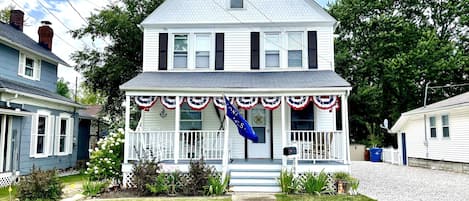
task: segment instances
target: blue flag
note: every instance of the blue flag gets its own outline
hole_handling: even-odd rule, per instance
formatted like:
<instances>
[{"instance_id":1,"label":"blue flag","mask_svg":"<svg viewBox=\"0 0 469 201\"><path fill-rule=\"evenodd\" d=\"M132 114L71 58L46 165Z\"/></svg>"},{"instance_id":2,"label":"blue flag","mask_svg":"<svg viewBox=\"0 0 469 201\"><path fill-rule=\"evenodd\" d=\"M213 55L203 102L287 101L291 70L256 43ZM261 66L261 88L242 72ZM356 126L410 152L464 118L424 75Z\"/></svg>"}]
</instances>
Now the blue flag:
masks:
<instances>
[{"instance_id":1,"label":"blue flag","mask_svg":"<svg viewBox=\"0 0 469 201\"><path fill-rule=\"evenodd\" d=\"M228 99L229 98L223 97L225 98L225 102L226 108L225 106L226 111L226 115L234 122L238 129L239 134L245 138L250 140L255 143L259 142L258 141L258 137L255 133L251 126L248 123L240 114L238 110L232 105Z\"/></svg>"}]
</instances>

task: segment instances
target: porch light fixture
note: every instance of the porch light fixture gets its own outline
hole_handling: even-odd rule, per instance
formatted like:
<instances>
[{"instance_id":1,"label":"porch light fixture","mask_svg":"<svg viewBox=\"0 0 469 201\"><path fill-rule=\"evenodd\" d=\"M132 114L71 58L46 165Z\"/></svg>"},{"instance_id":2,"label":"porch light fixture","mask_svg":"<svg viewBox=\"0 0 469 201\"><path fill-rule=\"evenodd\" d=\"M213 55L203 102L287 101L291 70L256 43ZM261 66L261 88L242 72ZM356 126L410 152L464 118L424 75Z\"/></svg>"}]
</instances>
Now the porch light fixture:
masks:
<instances>
[{"instance_id":1,"label":"porch light fixture","mask_svg":"<svg viewBox=\"0 0 469 201\"><path fill-rule=\"evenodd\" d=\"M162 119L163 117L163 119L168 115L164 108L162 108L159 114Z\"/></svg>"}]
</instances>

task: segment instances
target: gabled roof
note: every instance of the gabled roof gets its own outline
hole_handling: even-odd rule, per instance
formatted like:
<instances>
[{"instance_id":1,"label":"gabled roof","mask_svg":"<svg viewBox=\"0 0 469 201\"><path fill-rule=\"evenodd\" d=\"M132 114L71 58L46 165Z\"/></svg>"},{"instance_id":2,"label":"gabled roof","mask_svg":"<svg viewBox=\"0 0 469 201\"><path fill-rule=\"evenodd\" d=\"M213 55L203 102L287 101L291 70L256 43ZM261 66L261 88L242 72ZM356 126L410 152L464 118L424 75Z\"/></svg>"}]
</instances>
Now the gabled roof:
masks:
<instances>
[{"instance_id":1,"label":"gabled roof","mask_svg":"<svg viewBox=\"0 0 469 201\"><path fill-rule=\"evenodd\" d=\"M55 62L67 66L71 66L56 55L47 49L39 45L39 44L24 33L16 29L10 25L0 22L0 42L6 43L10 46L14 45L16 49L20 48L25 49L52 62Z\"/></svg>"},{"instance_id":2,"label":"gabled roof","mask_svg":"<svg viewBox=\"0 0 469 201\"><path fill-rule=\"evenodd\" d=\"M264 72L260 71L254 72L230 72L224 71L220 72L145 72L140 74L131 80L120 86L121 89L126 91L137 90L159 90L163 89L174 90L188 89L197 90L203 89L212 90L239 89L281 89L279 90L294 89L321 88L344 87L351 87L350 84L333 71L284 71Z\"/></svg>"},{"instance_id":3,"label":"gabled roof","mask_svg":"<svg viewBox=\"0 0 469 201\"><path fill-rule=\"evenodd\" d=\"M244 4L245 8L241 9L229 9L229 0L167 0L140 24L145 27L150 26L157 26L191 24L191 25L202 24L222 24L267 23L285 23L304 22L308 23L315 22L320 22L333 24L337 21L331 16L314 0L244 0Z\"/></svg>"},{"instance_id":4,"label":"gabled roof","mask_svg":"<svg viewBox=\"0 0 469 201\"><path fill-rule=\"evenodd\" d=\"M442 110L469 106L469 92L465 92L465 93L446 99L435 103L406 112L401 114L401 116L391 129L392 132L397 132L405 123L405 122L409 116L416 114L420 114L424 113L437 111Z\"/></svg>"},{"instance_id":5,"label":"gabled roof","mask_svg":"<svg viewBox=\"0 0 469 201\"><path fill-rule=\"evenodd\" d=\"M2 78L0 78L0 92L4 91L12 93L21 93L27 96L46 100L63 104L76 107L82 107L81 105L76 103L70 99L65 97L61 96L55 92L54 92L44 89L32 86L18 82Z\"/></svg>"}]
</instances>

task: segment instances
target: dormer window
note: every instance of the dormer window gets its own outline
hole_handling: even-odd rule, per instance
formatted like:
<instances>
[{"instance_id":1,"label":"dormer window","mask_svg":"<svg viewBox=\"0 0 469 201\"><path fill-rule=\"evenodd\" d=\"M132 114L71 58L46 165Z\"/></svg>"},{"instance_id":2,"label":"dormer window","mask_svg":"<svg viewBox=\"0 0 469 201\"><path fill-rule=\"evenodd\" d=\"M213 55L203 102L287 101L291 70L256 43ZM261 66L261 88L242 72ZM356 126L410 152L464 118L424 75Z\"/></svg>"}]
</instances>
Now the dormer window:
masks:
<instances>
[{"instance_id":1,"label":"dormer window","mask_svg":"<svg viewBox=\"0 0 469 201\"><path fill-rule=\"evenodd\" d=\"M40 72L41 67L40 64L41 64L40 60L35 58L35 57L22 53L20 53L19 58L18 75L19 75L25 78L33 80L40 80Z\"/></svg>"},{"instance_id":2,"label":"dormer window","mask_svg":"<svg viewBox=\"0 0 469 201\"><path fill-rule=\"evenodd\" d=\"M233 9L239 9L244 8L244 4L243 0L230 0L230 8Z\"/></svg>"}]
</instances>

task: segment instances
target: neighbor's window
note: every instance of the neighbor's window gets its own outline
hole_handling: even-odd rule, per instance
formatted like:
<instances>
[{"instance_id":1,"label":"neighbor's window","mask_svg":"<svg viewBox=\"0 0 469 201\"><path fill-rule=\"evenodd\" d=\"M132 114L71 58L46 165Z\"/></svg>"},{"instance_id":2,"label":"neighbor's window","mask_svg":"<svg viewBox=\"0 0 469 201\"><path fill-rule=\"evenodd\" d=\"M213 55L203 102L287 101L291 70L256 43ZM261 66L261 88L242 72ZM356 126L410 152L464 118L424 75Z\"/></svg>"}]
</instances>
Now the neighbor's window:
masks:
<instances>
[{"instance_id":1,"label":"neighbor's window","mask_svg":"<svg viewBox=\"0 0 469 201\"><path fill-rule=\"evenodd\" d=\"M179 35L174 35L174 67L177 68L187 68L188 48L188 35L187 35L177 34Z\"/></svg>"},{"instance_id":2,"label":"neighbor's window","mask_svg":"<svg viewBox=\"0 0 469 201\"><path fill-rule=\"evenodd\" d=\"M181 107L180 127L180 130L202 130L202 115L201 111L199 111L191 109L187 103L184 103Z\"/></svg>"},{"instance_id":3,"label":"neighbor's window","mask_svg":"<svg viewBox=\"0 0 469 201\"><path fill-rule=\"evenodd\" d=\"M60 124L59 141L59 153L63 153L66 152L66 144L69 130L68 127L68 120L64 118L61 118L60 120Z\"/></svg>"},{"instance_id":4,"label":"neighbor's window","mask_svg":"<svg viewBox=\"0 0 469 201\"><path fill-rule=\"evenodd\" d=\"M265 36L265 47L264 45L265 53L265 67L280 67L280 41L280 34L278 33L266 33Z\"/></svg>"},{"instance_id":5,"label":"neighbor's window","mask_svg":"<svg viewBox=\"0 0 469 201\"><path fill-rule=\"evenodd\" d=\"M40 60L34 58L34 57L27 55L23 53L20 53L19 63L18 74L23 77L26 78L34 80L40 80Z\"/></svg>"},{"instance_id":6,"label":"neighbor's window","mask_svg":"<svg viewBox=\"0 0 469 201\"><path fill-rule=\"evenodd\" d=\"M437 137L436 130L436 121L435 117L431 117L429 118L430 130L430 136L431 138L435 138Z\"/></svg>"},{"instance_id":7,"label":"neighbor's window","mask_svg":"<svg viewBox=\"0 0 469 201\"><path fill-rule=\"evenodd\" d=\"M46 137L47 127L47 116L39 116L38 119L38 123L36 143L36 154L44 154L45 152Z\"/></svg>"},{"instance_id":8,"label":"neighbor's window","mask_svg":"<svg viewBox=\"0 0 469 201\"><path fill-rule=\"evenodd\" d=\"M443 115L441 116L442 120L442 125L443 133L443 137L447 137L448 138L450 136L449 131L449 119L448 115Z\"/></svg>"},{"instance_id":9,"label":"neighbor's window","mask_svg":"<svg viewBox=\"0 0 469 201\"><path fill-rule=\"evenodd\" d=\"M243 0L231 0L230 3L230 8L243 8Z\"/></svg>"},{"instance_id":10,"label":"neighbor's window","mask_svg":"<svg viewBox=\"0 0 469 201\"><path fill-rule=\"evenodd\" d=\"M210 38L210 34L196 34L196 60L196 68L207 68L209 67L210 59L210 51L211 47Z\"/></svg>"},{"instance_id":11,"label":"neighbor's window","mask_svg":"<svg viewBox=\"0 0 469 201\"><path fill-rule=\"evenodd\" d=\"M302 59L303 39L303 32L288 32L288 67L302 67Z\"/></svg>"}]
</instances>

